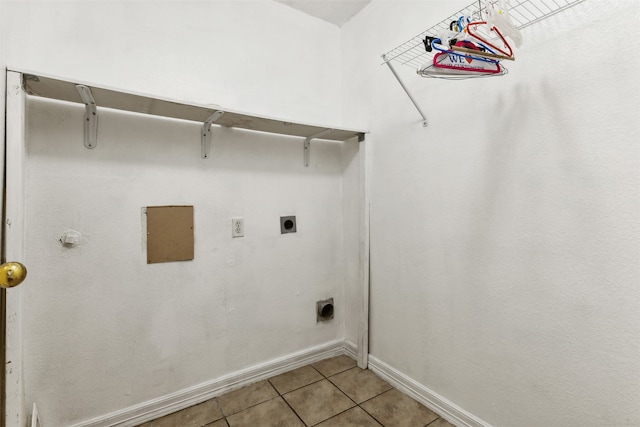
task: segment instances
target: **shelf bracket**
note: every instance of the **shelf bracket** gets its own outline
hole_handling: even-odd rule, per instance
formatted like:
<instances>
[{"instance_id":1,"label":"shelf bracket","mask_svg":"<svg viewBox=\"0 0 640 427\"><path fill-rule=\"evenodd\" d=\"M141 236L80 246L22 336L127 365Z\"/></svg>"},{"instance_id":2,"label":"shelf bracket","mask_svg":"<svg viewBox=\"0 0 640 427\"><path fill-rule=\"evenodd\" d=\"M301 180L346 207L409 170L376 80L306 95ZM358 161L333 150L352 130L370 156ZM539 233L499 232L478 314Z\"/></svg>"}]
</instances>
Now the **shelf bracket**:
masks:
<instances>
[{"instance_id":1,"label":"shelf bracket","mask_svg":"<svg viewBox=\"0 0 640 427\"><path fill-rule=\"evenodd\" d=\"M90 87L83 85L75 85L85 106L84 127L84 146L89 149L94 149L97 145L97 126L98 124L97 107L93 96Z\"/></svg>"},{"instance_id":2,"label":"shelf bracket","mask_svg":"<svg viewBox=\"0 0 640 427\"><path fill-rule=\"evenodd\" d=\"M202 143L201 154L203 159L208 159L209 155L211 143L211 128L212 124L216 122L224 113L224 111L216 111L204 122L201 137L201 145Z\"/></svg>"},{"instance_id":3,"label":"shelf bracket","mask_svg":"<svg viewBox=\"0 0 640 427\"><path fill-rule=\"evenodd\" d=\"M428 127L428 121L426 116L420 107L407 88L397 73L390 61L387 60L386 55L381 55L385 63L389 68L414 105L416 109L417 109L423 120L423 127Z\"/></svg>"},{"instance_id":4,"label":"shelf bracket","mask_svg":"<svg viewBox=\"0 0 640 427\"><path fill-rule=\"evenodd\" d=\"M312 139L319 138L333 131L333 129L326 129L310 136L306 137L304 143L303 152L304 166L307 167L309 166L310 154L310 144Z\"/></svg>"}]
</instances>

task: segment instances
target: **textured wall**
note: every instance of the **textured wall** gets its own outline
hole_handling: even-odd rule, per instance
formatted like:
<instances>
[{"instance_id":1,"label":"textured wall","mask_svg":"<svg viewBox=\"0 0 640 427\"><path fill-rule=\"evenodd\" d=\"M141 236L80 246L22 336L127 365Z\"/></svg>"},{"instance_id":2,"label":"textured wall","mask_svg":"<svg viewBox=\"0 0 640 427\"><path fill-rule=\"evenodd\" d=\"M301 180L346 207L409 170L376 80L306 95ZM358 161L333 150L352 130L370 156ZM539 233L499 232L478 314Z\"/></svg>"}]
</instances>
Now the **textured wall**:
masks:
<instances>
[{"instance_id":1,"label":"textured wall","mask_svg":"<svg viewBox=\"0 0 640 427\"><path fill-rule=\"evenodd\" d=\"M100 416L317 345L344 337L343 292L345 277L343 215L356 214L343 208L343 171L351 162L352 148L336 143L313 143L310 168L303 168L301 139L214 128L211 159L200 159L200 124L100 110L98 146L94 151L83 148L82 107L33 98L28 104L28 140L26 216L26 259L30 278L24 285L24 358L26 405L36 402L46 425L65 425ZM302 121L333 124L340 122L339 28L270 1L246 2L213 2L3 2L2 35L6 42L5 60L10 66L173 98L208 103ZM191 203L195 208L195 261L147 265L144 243L143 206ZM337 314L333 323L315 324L315 300L335 297ZM85 239L77 248L63 248L57 240L68 229L80 230ZM298 216L298 233L280 236L279 215ZM245 217L245 238L231 239L231 216Z\"/></svg>"},{"instance_id":2,"label":"textured wall","mask_svg":"<svg viewBox=\"0 0 640 427\"><path fill-rule=\"evenodd\" d=\"M205 161L199 155L199 126L112 112L101 112L98 148L90 152L82 146L82 109L35 100L29 103L29 133L26 256L30 277L24 288L25 385L28 402L36 401L45 420L59 426L103 414L177 391L257 364L342 337L343 238L342 229L342 151L339 144L315 144L310 169L303 168L301 142L297 139L263 136L226 129L215 132L212 158ZM193 204L195 208L195 260L177 263L146 264L142 206ZM334 323L316 324L315 300L335 297L338 309ZM83 232L84 242L75 248L63 248L57 239L68 228ZM280 235L279 216L297 214L297 234ZM231 219L234 215L245 217L245 238L231 239Z\"/></svg>"},{"instance_id":3,"label":"textured wall","mask_svg":"<svg viewBox=\"0 0 640 427\"><path fill-rule=\"evenodd\" d=\"M9 65L66 77L98 82L104 85L204 104L216 103L231 109L305 121L335 124L341 120L340 103L339 30L336 26L303 14L287 6L267 0L243 1L223 0L209 1L102 1L28 1L6 2L2 25L6 44L5 59Z\"/></svg>"},{"instance_id":4,"label":"textured wall","mask_svg":"<svg viewBox=\"0 0 640 427\"><path fill-rule=\"evenodd\" d=\"M524 30L524 43L505 77L460 82L418 78L410 68L397 67L431 121L429 128L422 128L419 115L390 72L381 64L380 55L462 7L468 2L373 2L343 28L344 120L372 129L373 146L371 349L372 354L490 424L500 426L561 425L567 426L640 425L640 315L640 268L639 101L638 58L622 43L614 43L605 35L618 28L631 38L638 34L639 2L586 2Z\"/></svg>"}]
</instances>

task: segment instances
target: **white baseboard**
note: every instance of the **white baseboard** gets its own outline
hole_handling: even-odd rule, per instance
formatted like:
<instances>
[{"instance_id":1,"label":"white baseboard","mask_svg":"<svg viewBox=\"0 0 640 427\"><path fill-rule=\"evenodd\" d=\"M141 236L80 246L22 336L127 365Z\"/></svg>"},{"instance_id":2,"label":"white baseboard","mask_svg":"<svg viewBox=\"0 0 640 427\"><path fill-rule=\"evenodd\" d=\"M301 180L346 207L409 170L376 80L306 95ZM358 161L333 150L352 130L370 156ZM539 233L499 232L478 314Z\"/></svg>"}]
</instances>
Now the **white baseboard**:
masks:
<instances>
[{"instance_id":1,"label":"white baseboard","mask_svg":"<svg viewBox=\"0 0 640 427\"><path fill-rule=\"evenodd\" d=\"M171 394L76 424L72 427L105 427L110 426L131 427L169 414L203 402L217 396L252 383L334 356L345 354L355 358L355 344L342 340L338 340L314 347L257 365Z\"/></svg>"},{"instance_id":2,"label":"white baseboard","mask_svg":"<svg viewBox=\"0 0 640 427\"><path fill-rule=\"evenodd\" d=\"M260 364L171 394L76 424L71 427L132 427L189 407L236 389L327 358L344 354L357 360L357 348L354 343L344 340L338 340L314 347ZM368 368L395 387L418 401L458 427L491 427L491 425L474 416L406 375L373 356L369 355Z\"/></svg>"},{"instance_id":3,"label":"white baseboard","mask_svg":"<svg viewBox=\"0 0 640 427\"><path fill-rule=\"evenodd\" d=\"M369 363L368 368L399 390L403 392L435 412L443 418L458 427L490 427L492 426L468 412L406 375L373 356L369 355Z\"/></svg>"},{"instance_id":4,"label":"white baseboard","mask_svg":"<svg viewBox=\"0 0 640 427\"><path fill-rule=\"evenodd\" d=\"M346 340L342 342L344 346L343 349L343 354L357 360L357 346L353 342Z\"/></svg>"}]
</instances>

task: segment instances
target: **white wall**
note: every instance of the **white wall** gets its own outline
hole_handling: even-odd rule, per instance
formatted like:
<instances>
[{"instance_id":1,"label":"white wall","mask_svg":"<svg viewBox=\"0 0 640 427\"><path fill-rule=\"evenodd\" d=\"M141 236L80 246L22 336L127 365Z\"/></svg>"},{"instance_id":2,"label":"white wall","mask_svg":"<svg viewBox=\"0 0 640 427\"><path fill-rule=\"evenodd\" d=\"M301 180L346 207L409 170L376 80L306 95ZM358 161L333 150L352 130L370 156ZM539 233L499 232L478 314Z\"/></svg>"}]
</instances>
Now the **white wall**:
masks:
<instances>
[{"instance_id":1,"label":"white wall","mask_svg":"<svg viewBox=\"0 0 640 427\"><path fill-rule=\"evenodd\" d=\"M36 402L46 425L67 425L130 407L283 356L344 337L345 240L352 240L343 225L355 211L343 208L343 188L353 187L343 170L353 167L354 146L335 143L313 143L310 168L303 168L301 139L215 128L211 159L200 159L200 124L100 110L98 148L89 151L83 147L82 107L33 98L28 100L28 129L26 249L29 278L24 284L24 358L26 405ZM340 120L341 75L339 29L274 2L24 2L3 3L2 34L7 46L4 65L172 98L217 104L246 111L316 123L337 124ZM147 265L144 245L143 206L192 203L195 207L195 261ZM333 296L336 300L336 321L316 325L315 301ZM75 249L63 248L57 240L69 228L84 234L85 241ZM279 215L298 215L298 233L280 236ZM231 216L245 217L246 237L231 240Z\"/></svg>"},{"instance_id":2,"label":"white wall","mask_svg":"<svg viewBox=\"0 0 640 427\"><path fill-rule=\"evenodd\" d=\"M371 354L488 423L497 426L561 425L565 426L640 425L640 291L639 158L640 125L639 60L624 43L615 42L617 33L625 40L637 39L640 3L631 0L615 2L588 1L524 30L524 44L506 77L465 81L422 80L410 69L397 64L399 71L430 119L430 127L422 128L420 117L388 69L382 64L379 56L464 6L468 2L374 0L363 12L343 27L343 119L369 129L374 140L371 227Z\"/></svg>"},{"instance_id":3,"label":"white wall","mask_svg":"<svg viewBox=\"0 0 640 427\"><path fill-rule=\"evenodd\" d=\"M81 80L89 80L109 86L204 104L213 103L242 111L320 123L337 123L341 120L340 103L339 30L336 26L303 14L289 7L269 0L157 1L121 1L26 1L4 2L5 10L2 24L6 45L6 61L9 65Z\"/></svg>"},{"instance_id":4,"label":"white wall","mask_svg":"<svg viewBox=\"0 0 640 427\"><path fill-rule=\"evenodd\" d=\"M314 146L311 171L302 166L300 141L279 137L261 137L227 129L216 133L212 159L205 161L199 157L199 126L116 113L101 113L98 149L89 152L82 146L81 109L35 101L29 103L29 139L26 259L30 277L24 288L25 385L28 403L36 400L47 423L64 425L117 410L232 373L242 369L342 337L342 309L336 313L336 323L315 324L315 301L333 296L340 308L344 282L342 265L341 150L339 144ZM147 265L143 243L142 206L193 204L195 208L196 259L190 262ZM86 243L72 249L63 248L57 240L67 228L82 231ZM279 215L297 214L298 233L280 236ZM231 240L231 216L244 216L246 229L245 238Z\"/></svg>"}]
</instances>

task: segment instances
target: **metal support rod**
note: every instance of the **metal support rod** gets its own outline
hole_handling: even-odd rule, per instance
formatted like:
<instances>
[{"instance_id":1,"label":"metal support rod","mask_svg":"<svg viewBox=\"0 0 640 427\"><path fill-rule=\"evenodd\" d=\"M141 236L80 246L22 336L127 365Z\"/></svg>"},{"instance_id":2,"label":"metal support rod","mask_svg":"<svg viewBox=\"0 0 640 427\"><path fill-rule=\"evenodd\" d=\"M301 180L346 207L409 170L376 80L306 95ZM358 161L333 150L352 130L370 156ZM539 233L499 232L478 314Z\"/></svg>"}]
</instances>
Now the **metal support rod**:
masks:
<instances>
[{"instance_id":1,"label":"metal support rod","mask_svg":"<svg viewBox=\"0 0 640 427\"><path fill-rule=\"evenodd\" d=\"M321 137L333 131L333 129L326 129L322 131L310 136L306 138L305 137L304 146L304 154L303 152L304 160L304 166L307 167L309 166L310 154L310 144L312 139Z\"/></svg>"},{"instance_id":2,"label":"metal support rod","mask_svg":"<svg viewBox=\"0 0 640 427\"><path fill-rule=\"evenodd\" d=\"M211 128L212 124L216 122L224 113L224 111L216 111L204 122L201 137L201 154L203 159L207 159L209 157L209 153L211 144Z\"/></svg>"},{"instance_id":3,"label":"metal support rod","mask_svg":"<svg viewBox=\"0 0 640 427\"><path fill-rule=\"evenodd\" d=\"M387 61L386 55L381 55L386 64L389 68L397 80L408 96L423 119L423 127L428 127L428 121L426 116L403 82L392 65L390 61Z\"/></svg>"},{"instance_id":4,"label":"metal support rod","mask_svg":"<svg viewBox=\"0 0 640 427\"><path fill-rule=\"evenodd\" d=\"M98 120L96 103L91 92L90 87L83 85L75 85L78 91L86 108L85 109L84 136L84 144L86 148L91 149L95 148L97 145L97 124Z\"/></svg>"}]
</instances>

